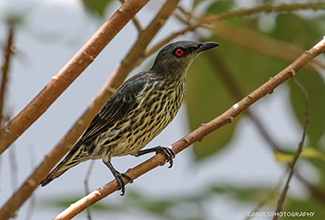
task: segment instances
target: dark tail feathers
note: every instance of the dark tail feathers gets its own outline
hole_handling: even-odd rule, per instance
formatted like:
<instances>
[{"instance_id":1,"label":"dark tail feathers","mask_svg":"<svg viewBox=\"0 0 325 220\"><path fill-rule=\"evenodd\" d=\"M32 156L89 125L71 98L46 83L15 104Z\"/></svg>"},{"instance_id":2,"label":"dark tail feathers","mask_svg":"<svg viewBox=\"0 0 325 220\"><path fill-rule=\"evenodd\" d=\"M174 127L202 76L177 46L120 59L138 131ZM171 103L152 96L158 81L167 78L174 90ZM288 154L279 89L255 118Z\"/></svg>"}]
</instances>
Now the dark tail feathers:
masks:
<instances>
[{"instance_id":1,"label":"dark tail feathers","mask_svg":"<svg viewBox=\"0 0 325 220\"><path fill-rule=\"evenodd\" d=\"M75 166L80 163L89 159L89 155L82 145L81 146L75 145L73 148L63 160L58 164L40 184L42 186L44 186L51 182L53 179L57 178L67 171L69 169Z\"/></svg>"}]
</instances>

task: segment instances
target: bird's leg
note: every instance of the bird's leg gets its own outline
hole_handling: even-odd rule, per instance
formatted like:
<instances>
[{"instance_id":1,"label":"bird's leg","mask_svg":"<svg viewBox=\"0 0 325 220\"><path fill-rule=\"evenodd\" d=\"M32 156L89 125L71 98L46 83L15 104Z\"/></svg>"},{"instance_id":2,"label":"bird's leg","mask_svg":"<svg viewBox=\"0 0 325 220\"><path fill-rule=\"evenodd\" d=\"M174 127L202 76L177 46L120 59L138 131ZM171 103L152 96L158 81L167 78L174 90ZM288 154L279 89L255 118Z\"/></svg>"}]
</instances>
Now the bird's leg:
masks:
<instances>
[{"instance_id":1,"label":"bird's leg","mask_svg":"<svg viewBox=\"0 0 325 220\"><path fill-rule=\"evenodd\" d=\"M125 182L124 178L128 179L131 184L133 181L133 179L131 177L124 173L121 173L115 169L110 161L106 161L108 162L104 162L104 163L110 170L114 176L117 181L121 191L121 195L122 197L125 193Z\"/></svg>"},{"instance_id":2,"label":"bird's leg","mask_svg":"<svg viewBox=\"0 0 325 220\"><path fill-rule=\"evenodd\" d=\"M157 146L157 147L141 150L138 152L137 156L140 156L148 153L155 152L157 153L155 154L161 153L165 156L167 160L166 161L170 163L169 167L167 168L171 168L173 165L173 158L175 158L175 154L173 150L171 148L163 146Z\"/></svg>"}]
</instances>

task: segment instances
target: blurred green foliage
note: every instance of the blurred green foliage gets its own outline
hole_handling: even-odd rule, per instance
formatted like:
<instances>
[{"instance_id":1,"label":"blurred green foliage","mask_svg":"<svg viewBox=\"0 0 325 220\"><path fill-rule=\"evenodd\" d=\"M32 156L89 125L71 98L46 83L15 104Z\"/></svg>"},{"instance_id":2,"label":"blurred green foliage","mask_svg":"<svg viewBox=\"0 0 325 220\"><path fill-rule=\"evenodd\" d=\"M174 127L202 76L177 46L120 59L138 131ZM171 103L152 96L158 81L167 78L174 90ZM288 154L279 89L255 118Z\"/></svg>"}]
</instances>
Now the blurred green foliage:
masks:
<instances>
[{"instance_id":1,"label":"blurred green foliage","mask_svg":"<svg viewBox=\"0 0 325 220\"><path fill-rule=\"evenodd\" d=\"M101 16L103 16L106 9L108 5L112 2L114 1L110 0L83 0L83 1L85 5L92 13L97 14Z\"/></svg>"}]
</instances>

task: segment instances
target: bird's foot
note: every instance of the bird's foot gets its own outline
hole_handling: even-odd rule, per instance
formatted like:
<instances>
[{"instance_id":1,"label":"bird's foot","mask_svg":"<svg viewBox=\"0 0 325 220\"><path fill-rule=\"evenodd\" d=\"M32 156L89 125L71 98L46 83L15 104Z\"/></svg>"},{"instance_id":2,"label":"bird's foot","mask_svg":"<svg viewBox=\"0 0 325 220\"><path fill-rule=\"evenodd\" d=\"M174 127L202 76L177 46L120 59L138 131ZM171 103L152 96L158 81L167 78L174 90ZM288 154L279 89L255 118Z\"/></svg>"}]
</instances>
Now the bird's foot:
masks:
<instances>
[{"instance_id":1,"label":"bird's foot","mask_svg":"<svg viewBox=\"0 0 325 220\"><path fill-rule=\"evenodd\" d=\"M168 168L171 168L173 165L173 158L175 158L175 154L173 150L171 148L164 146L158 146L156 147L139 151L138 156L146 154L152 152L156 152L156 154L161 153L166 157L166 162L168 162L170 164Z\"/></svg>"},{"instance_id":2,"label":"bird's foot","mask_svg":"<svg viewBox=\"0 0 325 220\"><path fill-rule=\"evenodd\" d=\"M131 177L124 173L121 173L115 170L115 172L113 174L118 183L119 187L119 188L121 191L121 195L122 197L125 193L125 182L124 178L125 178L131 183L133 183L133 179Z\"/></svg>"},{"instance_id":3,"label":"bird's foot","mask_svg":"<svg viewBox=\"0 0 325 220\"><path fill-rule=\"evenodd\" d=\"M125 182L124 178L126 178L131 184L133 181L133 179L131 177L124 173L121 173L114 168L110 161L106 162L104 162L106 166L110 169L116 180L119 186L119 188L121 191L121 195L122 197L125 193Z\"/></svg>"},{"instance_id":4,"label":"bird's foot","mask_svg":"<svg viewBox=\"0 0 325 220\"><path fill-rule=\"evenodd\" d=\"M173 165L173 158L175 158L175 154L173 150L171 148L163 146L157 146L156 149L156 154L161 153L166 157L166 162L168 162L170 164L168 168L171 168Z\"/></svg>"}]
</instances>

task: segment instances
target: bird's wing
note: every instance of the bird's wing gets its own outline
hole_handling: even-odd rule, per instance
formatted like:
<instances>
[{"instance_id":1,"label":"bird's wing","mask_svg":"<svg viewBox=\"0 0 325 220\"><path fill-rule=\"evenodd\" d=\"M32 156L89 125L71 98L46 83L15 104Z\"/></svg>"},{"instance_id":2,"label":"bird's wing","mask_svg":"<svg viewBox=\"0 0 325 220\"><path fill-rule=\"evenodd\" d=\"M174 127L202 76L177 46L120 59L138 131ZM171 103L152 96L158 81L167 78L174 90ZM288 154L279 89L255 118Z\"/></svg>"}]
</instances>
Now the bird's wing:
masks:
<instances>
[{"instance_id":1,"label":"bird's wing","mask_svg":"<svg viewBox=\"0 0 325 220\"><path fill-rule=\"evenodd\" d=\"M146 83L146 81L140 74L131 78L124 83L112 96L109 100L103 107L100 112L96 115L83 135L79 140L78 143L79 146L87 143L92 141L100 134L105 131L112 126L118 121L124 117L130 112L138 106L137 95L143 90Z\"/></svg>"}]
</instances>

